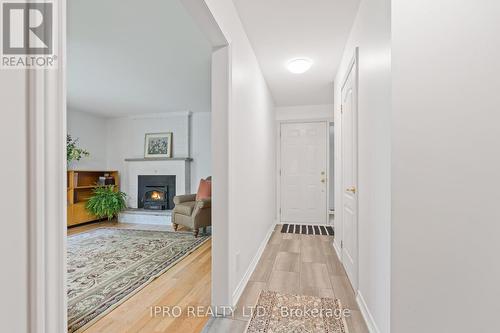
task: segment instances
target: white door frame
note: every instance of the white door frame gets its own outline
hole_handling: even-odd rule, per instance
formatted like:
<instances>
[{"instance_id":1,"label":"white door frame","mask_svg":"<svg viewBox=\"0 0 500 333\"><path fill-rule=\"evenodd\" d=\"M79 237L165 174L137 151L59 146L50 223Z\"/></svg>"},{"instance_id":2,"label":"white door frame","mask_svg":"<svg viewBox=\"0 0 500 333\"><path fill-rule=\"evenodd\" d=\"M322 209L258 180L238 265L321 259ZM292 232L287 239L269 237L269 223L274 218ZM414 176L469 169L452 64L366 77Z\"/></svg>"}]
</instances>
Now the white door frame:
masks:
<instances>
[{"instance_id":1,"label":"white door frame","mask_svg":"<svg viewBox=\"0 0 500 333\"><path fill-rule=\"evenodd\" d=\"M211 85L211 116L212 128L211 135L213 188L212 193L212 240L211 303L217 310L223 312L217 314L224 315L224 307L232 306L232 292L230 288L230 252L228 251L230 226L229 221L229 205L230 195L229 190L230 176L229 157L230 141L231 105L232 61L230 39L224 34L205 1L195 0L180 0L194 20L206 34L212 46Z\"/></svg>"},{"instance_id":2,"label":"white door frame","mask_svg":"<svg viewBox=\"0 0 500 333\"><path fill-rule=\"evenodd\" d=\"M352 70L354 70L354 97L353 110L354 116L353 118L355 123L356 139L355 146L356 162L354 175L356 186L357 195L356 206L356 219L355 223L356 241L356 248L355 252L356 260L356 267L355 265L356 272L354 281L350 281L353 288L357 294L359 283L359 191L360 193L358 172L359 168L359 144L358 115L358 96L359 74L359 47L356 47L341 85L341 108L343 104L342 97L342 92L345 85ZM343 176L343 141L342 143L343 135L343 118L341 114L340 121L340 125L341 129L340 134L340 154L341 158L338 166L340 173L340 181L338 185L340 186L340 207L336 210L341 213L339 216L342 221L339 222L343 224L343 210L344 198L343 194L345 187ZM341 262L343 257L343 248L341 246L339 255ZM342 224L342 237L345 229Z\"/></svg>"},{"instance_id":3,"label":"white door frame","mask_svg":"<svg viewBox=\"0 0 500 333\"><path fill-rule=\"evenodd\" d=\"M57 68L49 70L43 69L27 70L28 86L27 85L28 133L28 230L29 234L28 271L28 325L30 332L66 332L66 314L67 310L66 283L66 160L65 152L66 126L66 0L53 2L54 9L53 18L57 34L52 37L57 40L55 52L59 58Z\"/></svg>"},{"instance_id":4,"label":"white door frame","mask_svg":"<svg viewBox=\"0 0 500 333\"><path fill-rule=\"evenodd\" d=\"M329 170L330 162L330 144L328 128L329 125L332 120L331 118L313 118L309 119L303 119L281 120L277 121L276 152L277 150L276 175L276 209L277 223L282 223L281 216L281 147L281 130L282 124L297 123L325 123L327 128L325 140L326 140L326 146L327 170ZM325 218L326 224L330 224L329 213L329 200L330 192L329 194L330 182L330 177L329 172L326 172L326 177L327 181L326 185L327 189Z\"/></svg>"},{"instance_id":5,"label":"white door frame","mask_svg":"<svg viewBox=\"0 0 500 333\"><path fill-rule=\"evenodd\" d=\"M28 286L28 326L31 333L67 333L66 252L66 123L66 0L54 1L54 20L60 29L56 29L58 69L42 70L27 70L27 100L29 136L28 141L28 162L29 166L28 183L28 227L29 231ZM229 229L227 192L228 176L224 168L224 162L227 168L229 122L227 118L230 114L231 61L229 40L223 33L205 2L197 0L181 0L186 8L207 35L213 46L215 60L212 66L221 80L222 88L213 90L212 98L215 98L216 114L212 116L212 125L224 131L213 137L214 142L213 161L224 161L213 167L214 188L212 214L217 217L213 225L213 239L218 241L212 250L212 275L216 270L219 274L212 279L212 305L231 305L231 300L228 279L229 268L228 233L223 231Z\"/></svg>"}]
</instances>

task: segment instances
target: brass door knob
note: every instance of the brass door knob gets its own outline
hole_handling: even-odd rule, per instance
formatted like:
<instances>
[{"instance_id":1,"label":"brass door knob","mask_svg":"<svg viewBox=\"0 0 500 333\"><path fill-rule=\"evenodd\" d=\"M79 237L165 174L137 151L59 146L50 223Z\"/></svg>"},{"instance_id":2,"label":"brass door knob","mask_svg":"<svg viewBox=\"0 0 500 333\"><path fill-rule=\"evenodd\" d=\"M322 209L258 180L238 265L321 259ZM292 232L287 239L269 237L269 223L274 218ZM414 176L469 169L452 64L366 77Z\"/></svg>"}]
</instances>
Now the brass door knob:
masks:
<instances>
[{"instance_id":1,"label":"brass door knob","mask_svg":"<svg viewBox=\"0 0 500 333\"><path fill-rule=\"evenodd\" d=\"M324 183L326 182L326 179L321 179L321 182Z\"/></svg>"},{"instance_id":2,"label":"brass door knob","mask_svg":"<svg viewBox=\"0 0 500 333\"><path fill-rule=\"evenodd\" d=\"M353 185L352 187L346 189L347 192L350 192L354 194L356 193L356 189Z\"/></svg>"}]
</instances>

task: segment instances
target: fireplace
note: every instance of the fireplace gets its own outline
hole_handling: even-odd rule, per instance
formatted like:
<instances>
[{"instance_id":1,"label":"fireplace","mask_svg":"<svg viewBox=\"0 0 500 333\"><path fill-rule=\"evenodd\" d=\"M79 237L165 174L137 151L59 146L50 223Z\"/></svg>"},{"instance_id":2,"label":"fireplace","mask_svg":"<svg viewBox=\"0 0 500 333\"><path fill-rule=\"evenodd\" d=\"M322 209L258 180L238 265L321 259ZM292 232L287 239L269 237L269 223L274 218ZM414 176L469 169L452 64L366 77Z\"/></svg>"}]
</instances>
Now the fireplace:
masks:
<instances>
[{"instance_id":1,"label":"fireplace","mask_svg":"<svg viewBox=\"0 0 500 333\"><path fill-rule=\"evenodd\" d=\"M168 209L168 187L166 192L165 190L159 188L155 188L155 189L147 191L144 195L143 204L143 208L146 209L163 210Z\"/></svg>"},{"instance_id":2,"label":"fireplace","mask_svg":"<svg viewBox=\"0 0 500 333\"><path fill-rule=\"evenodd\" d=\"M176 193L175 184L176 180L176 176L168 175L138 175L138 208L141 208L151 210L170 210L174 208L173 199Z\"/></svg>"}]
</instances>

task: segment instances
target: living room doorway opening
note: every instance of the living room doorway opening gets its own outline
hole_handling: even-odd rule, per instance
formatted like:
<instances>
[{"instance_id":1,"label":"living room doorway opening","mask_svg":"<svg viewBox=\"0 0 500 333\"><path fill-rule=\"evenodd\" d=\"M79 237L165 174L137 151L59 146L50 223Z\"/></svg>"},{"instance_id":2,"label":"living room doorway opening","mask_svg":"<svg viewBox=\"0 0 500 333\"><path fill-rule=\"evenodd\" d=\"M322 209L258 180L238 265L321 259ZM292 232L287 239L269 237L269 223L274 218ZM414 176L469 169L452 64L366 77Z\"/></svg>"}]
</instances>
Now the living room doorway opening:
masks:
<instances>
[{"instance_id":1,"label":"living room doorway opening","mask_svg":"<svg viewBox=\"0 0 500 333\"><path fill-rule=\"evenodd\" d=\"M117 85L95 82L97 88L85 83L86 71L76 70L74 56L93 43L91 38L71 39L72 35L82 30L103 31L97 27L71 26L71 0L57 6L58 19L69 24L61 28L61 56L68 54L68 67L60 66L54 80L41 81L32 77L33 89L51 97L59 95L54 111L31 119L33 126L41 130L52 128L44 142L29 142L32 150L55 139L57 149L43 150L43 159L35 158L35 163L57 161L64 165L63 152L68 145L67 167L53 169L63 171L33 175L34 188L41 188L46 184L44 224L43 230L32 225L33 249L46 248L41 252L33 252L30 258L30 298L34 307L30 321L33 325L43 325L58 331L98 330L99 322L108 318L117 332L121 332L119 307L127 308L127 322L130 323L130 310L136 297L148 287L153 294L165 293L165 303L173 290L166 287L172 279L190 284L186 291L208 291L207 305L229 305L224 274L228 271L227 262L221 250L227 238L223 231L227 229L227 172L227 131L215 131L227 127L229 107L230 60L228 43L207 7L198 2L178 1L187 15L207 33L210 52L208 63L210 74L208 96L210 112L178 111L136 113L122 112L128 103L115 106L107 104L123 91L120 101L129 103L131 97L125 93L128 84L124 81ZM196 184L191 176L200 170L193 166L195 148L189 141L190 135L208 132L211 159L215 160L209 172L200 172ZM175 195L171 196L174 187L155 184L141 197L138 190L139 175L163 174L162 162L172 164L168 175L175 173ZM150 199L149 217L126 216L129 205ZM170 218L172 229L177 225L178 232L161 230L170 197L174 203ZM88 88L82 95L75 94L81 87L70 91L70 76L80 77L80 84ZM87 102L79 98L104 86L109 89L109 94L103 93ZM146 123L161 127L166 120L176 128L171 131L145 129ZM98 102L105 106L104 114L82 111L76 105L82 105L99 111ZM195 274L187 268L190 264L207 274L207 278ZM83 301L88 306L84 314L78 312L82 307L70 303ZM108 218L119 222L104 222L96 229L94 221ZM139 319L151 309L135 309ZM148 101L153 92L138 89ZM117 228L113 223L134 225L129 228ZM99 285L103 280L119 282L111 285ZM65 184L64 189L56 186L52 192L50 184ZM85 131L90 134L87 141L80 139ZM85 141L94 145L91 151L84 146ZM217 246L210 252L210 237ZM162 251L174 255L168 258L159 255ZM192 285L195 275L199 279L197 288ZM214 182L211 195L206 184ZM201 224L197 224L200 212L204 212ZM151 165L142 170L138 167L141 163ZM123 138L129 151L122 150ZM170 238L175 238L175 249L171 245ZM96 290L85 289L90 285L97 286ZM203 132L203 126L208 124L210 130ZM141 223L141 219L151 221L157 223ZM133 153L143 149L143 156ZM185 279L178 279L184 269ZM42 274L46 283L39 284ZM107 63L107 69L113 69L113 64ZM110 52L105 48L100 48L103 53ZM134 228L142 224L149 227ZM207 265L215 268L207 271ZM87 161L87 166L78 165Z\"/></svg>"}]
</instances>

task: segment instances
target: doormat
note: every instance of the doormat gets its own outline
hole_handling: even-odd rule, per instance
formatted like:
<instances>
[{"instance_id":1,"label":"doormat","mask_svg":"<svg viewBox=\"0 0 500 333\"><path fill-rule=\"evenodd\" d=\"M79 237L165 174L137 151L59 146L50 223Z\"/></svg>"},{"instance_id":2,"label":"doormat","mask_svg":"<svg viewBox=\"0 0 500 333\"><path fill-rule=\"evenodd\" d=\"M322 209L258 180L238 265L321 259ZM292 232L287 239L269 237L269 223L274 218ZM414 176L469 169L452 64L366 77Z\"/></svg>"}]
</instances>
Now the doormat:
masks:
<instances>
[{"instance_id":1,"label":"doormat","mask_svg":"<svg viewBox=\"0 0 500 333\"><path fill-rule=\"evenodd\" d=\"M283 224L281 231L281 233L307 234L310 235L321 235L334 236L334 230L332 226L326 225L310 225L288 224Z\"/></svg>"},{"instance_id":2,"label":"doormat","mask_svg":"<svg viewBox=\"0 0 500 333\"><path fill-rule=\"evenodd\" d=\"M247 333L284 332L343 333L348 333L348 330L345 316L342 315L343 311L342 305L338 299L331 298L310 296L281 294L273 291L262 291L260 295L254 312L247 328Z\"/></svg>"}]
</instances>

